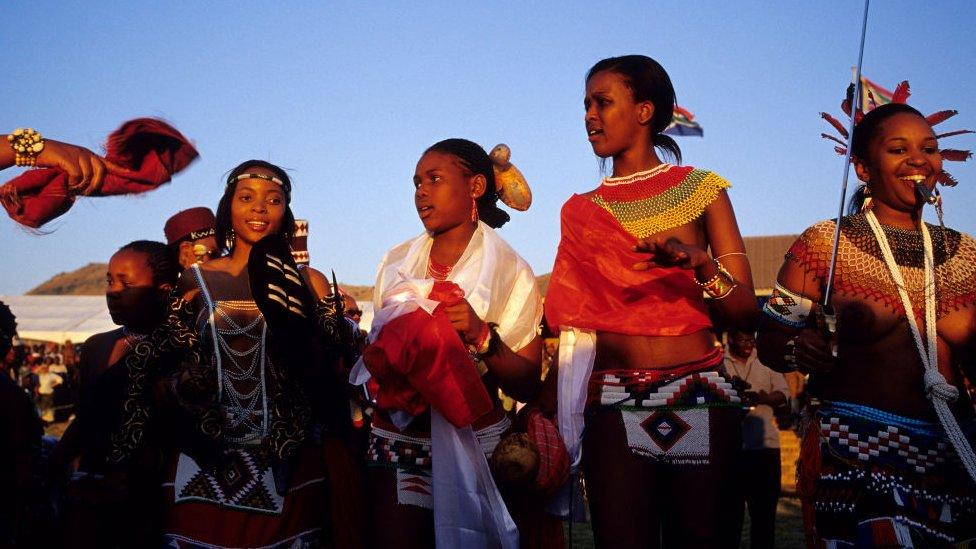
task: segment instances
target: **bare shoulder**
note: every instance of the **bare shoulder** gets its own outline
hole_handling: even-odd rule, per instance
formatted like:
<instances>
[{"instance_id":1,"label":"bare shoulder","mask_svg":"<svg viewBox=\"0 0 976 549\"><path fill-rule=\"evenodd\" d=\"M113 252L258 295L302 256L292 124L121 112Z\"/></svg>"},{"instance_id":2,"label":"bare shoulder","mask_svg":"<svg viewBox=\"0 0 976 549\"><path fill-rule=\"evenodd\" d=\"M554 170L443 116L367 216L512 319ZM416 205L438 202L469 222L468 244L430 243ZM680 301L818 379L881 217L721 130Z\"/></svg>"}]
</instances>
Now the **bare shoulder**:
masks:
<instances>
[{"instance_id":1,"label":"bare shoulder","mask_svg":"<svg viewBox=\"0 0 976 549\"><path fill-rule=\"evenodd\" d=\"M318 270L311 267L308 267L302 270L303 273L316 298L319 299L332 295L331 284L324 274Z\"/></svg>"}]
</instances>

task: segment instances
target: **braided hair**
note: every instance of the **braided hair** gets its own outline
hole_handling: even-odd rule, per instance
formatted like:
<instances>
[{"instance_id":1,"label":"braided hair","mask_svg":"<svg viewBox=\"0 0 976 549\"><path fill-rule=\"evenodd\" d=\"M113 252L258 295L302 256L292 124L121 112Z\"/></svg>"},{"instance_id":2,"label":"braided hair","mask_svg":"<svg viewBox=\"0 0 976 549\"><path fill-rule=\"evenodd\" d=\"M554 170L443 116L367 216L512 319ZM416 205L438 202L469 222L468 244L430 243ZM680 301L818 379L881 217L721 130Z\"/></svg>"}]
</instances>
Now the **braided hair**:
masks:
<instances>
[{"instance_id":1,"label":"braided hair","mask_svg":"<svg viewBox=\"0 0 976 549\"><path fill-rule=\"evenodd\" d=\"M593 76L600 72L608 71L621 75L631 90L636 102L650 101L655 107L650 124L650 130L654 147L661 149L674 159L675 163L680 164L682 159L680 148L673 138L662 133L671 124L676 100L674 88L669 76L663 67L652 58L642 55L627 55L604 59L596 63L587 73L585 80L587 84Z\"/></svg>"},{"instance_id":2,"label":"braided hair","mask_svg":"<svg viewBox=\"0 0 976 549\"><path fill-rule=\"evenodd\" d=\"M489 226L493 228L499 228L510 220L510 215L497 206L498 197L492 160L484 149L479 145L469 140L458 138L449 138L436 143L428 148L425 153L434 151L449 154L455 157L466 171L471 175L483 175L486 180L486 186L484 194L477 199L478 217Z\"/></svg>"},{"instance_id":3,"label":"braided hair","mask_svg":"<svg viewBox=\"0 0 976 549\"><path fill-rule=\"evenodd\" d=\"M147 264L151 271L154 285L169 284L175 286L180 276L181 268L175 251L164 243L146 240L137 240L122 246L118 251L130 251L145 254Z\"/></svg>"},{"instance_id":4,"label":"braided hair","mask_svg":"<svg viewBox=\"0 0 976 549\"><path fill-rule=\"evenodd\" d=\"M286 207L279 231L284 235L286 240L290 240L295 223L295 219L290 206L292 183L287 173L280 167L266 161L251 159L243 162L231 170L227 177L225 190L219 202L215 217L215 236L219 250L225 254L229 252L233 246L233 235L231 213L231 205L237 186L237 177L254 168L262 168L271 172L282 182L281 189L285 196Z\"/></svg>"}]
</instances>

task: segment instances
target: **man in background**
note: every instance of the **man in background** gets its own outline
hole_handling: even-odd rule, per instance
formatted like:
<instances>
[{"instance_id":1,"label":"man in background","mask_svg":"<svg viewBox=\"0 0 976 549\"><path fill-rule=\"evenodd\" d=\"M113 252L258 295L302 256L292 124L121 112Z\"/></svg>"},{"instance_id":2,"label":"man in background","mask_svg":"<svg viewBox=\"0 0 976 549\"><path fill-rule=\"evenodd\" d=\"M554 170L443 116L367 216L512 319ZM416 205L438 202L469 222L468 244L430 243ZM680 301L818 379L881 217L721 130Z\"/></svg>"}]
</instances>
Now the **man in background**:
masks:
<instances>
[{"instance_id":1,"label":"man in background","mask_svg":"<svg viewBox=\"0 0 976 549\"><path fill-rule=\"evenodd\" d=\"M748 407L742 425L743 448L739 469L742 491L751 521L750 535L752 548L771 548L775 546L775 521L777 504L781 488L780 442L778 428L774 418L776 412L787 409L789 388L783 375L764 366L756 357L754 334L733 330L728 333L727 350L724 367L732 382L739 389L743 404Z\"/></svg>"},{"instance_id":2,"label":"man in background","mask_svg":"<svg viewBox=\"0 0 976 549\"><path fill-rule=\"evenodd\" d=\"M212 258L217 251L217 245L215 237L215 216L209 208L203 207L195 207L178 212L169 218L164 225L164 232L168 245L176 251L181 266L185 269L194 264L203 263Z\"/></svg>"}]
</instances>

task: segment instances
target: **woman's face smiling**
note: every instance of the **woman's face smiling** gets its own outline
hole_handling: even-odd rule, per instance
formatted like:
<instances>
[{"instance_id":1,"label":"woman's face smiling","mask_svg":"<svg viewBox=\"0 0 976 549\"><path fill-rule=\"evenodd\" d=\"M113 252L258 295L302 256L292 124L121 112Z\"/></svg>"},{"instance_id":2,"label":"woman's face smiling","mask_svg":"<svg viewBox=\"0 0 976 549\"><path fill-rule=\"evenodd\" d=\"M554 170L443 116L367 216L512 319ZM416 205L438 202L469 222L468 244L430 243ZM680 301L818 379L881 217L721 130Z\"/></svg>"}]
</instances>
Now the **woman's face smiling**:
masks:
<instances>
[{"instance_id":1,"label":"woman's face smiling","mask_svg":"<svg viewBox=\"0 0 976 549\"><path fill-rule=\"evenodd\" d=\"M420 218L426 230L435 235L471 222L472 199L484 193L485 178L479 175L471 176L454 155L438 151L428 151L418 162L413 180L415 187L415 204Z\"/></svg>"},{"instance_id":2,"label":"woman's face smiling","mask_svg":"<svg viewBox=\"0 0 976 549\"><path fill-rule=\"evenodd\" d=\"M923 203L915 191L915 183L921 183L932 190L942 169L942 159L934 132L926 120L912 113L896 113L883 122L868 146L868 159L858 161L856 168L859 178L868 182L874 202L898 211L909 211L922 207Z\"/></svg>"},{"instance_id":3,"label":"woman's face smiling","mask_svg":"<svg viewBox=\"0 0 976 549\"><path fill-rule=\"evenodd\" d=\"M236 238L251 244L270 234L278 232L287 207L284 193L278 183L260 178L248 178L236 182L235 192L232 199L231 216L231 223ZM272 171L258 167L246 168L245 173L253 173L277 177Z\"/></svg>"},{"instance_id":4,"label":"woman's face smiling","mask_svg":"<svg viewBox=\"0 0 976 549\"><path fill-rule=\"evenodd\" d=\"M649 129L647 125L653 116L655 106L649 101L635 102L633 92L622 75L612 71L602 71L595 74L587 81L584 102L585 113L584 120L588 137L595 154L603 158L616 157L636 146L643 146L649 138Z\"/></svg>"}]
</instances>

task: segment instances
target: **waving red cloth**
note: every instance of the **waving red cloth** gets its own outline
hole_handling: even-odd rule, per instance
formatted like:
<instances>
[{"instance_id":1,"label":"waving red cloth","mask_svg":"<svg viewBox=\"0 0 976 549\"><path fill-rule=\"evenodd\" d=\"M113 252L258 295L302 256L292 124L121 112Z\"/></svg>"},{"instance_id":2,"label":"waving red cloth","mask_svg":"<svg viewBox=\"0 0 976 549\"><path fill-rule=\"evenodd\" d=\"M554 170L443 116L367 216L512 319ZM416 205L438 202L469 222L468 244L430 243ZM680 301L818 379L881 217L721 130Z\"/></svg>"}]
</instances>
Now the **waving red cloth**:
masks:
<instances>
[{"instance_id":1,"label":"waving red cloth","mask_svg":"<svg viewBox=\"0 0 976 549\"><path fill-rule=\"evenodd\" d=\"M418 415L431 406L439 412L455 427L462 427L472 424L475 420L493 409L491 400L465 346L442 309L463 299L464 292L452 282L436 282L428 298L442 303L430 315L422 308L391 320L382 329L377 339L365 350L363 358L366 367L379 384L377 399L378 408L386 410L395 409Z\"/></svg>"},{"instance_id":2,"label":"waving red cloth","mask_svg":"<svg viewBox=\"0 0 976 549\"><path fill-rule=\"evenodd\" d=\"M545 301L545 316L552 330L557 333L560 326L633 335L653 335L670 336L687 334L711 327L700 288L695 282L693 272L676 267L656 267L647 271L632 270L634 264L647 258L647 254L632 251L637 239L628 233L610 213L585 197L575 194L563 207L561 214L561 238Z\"/></svg>"},{"instance_id":3,"label":"waving red cloth","mask_svg":"<svg viewBox=\"0 0 976 549\"><path fill-rule=\"evenodd\" d=\"M106 145L106 159L134 172L118 173L109 168L102 185L92 196L104 196L124 194L136 194L152 190L169 181L173 175L183 170L199 155L196 149L180 132L165 122L149 118L139 118L127 122L109 136ZM65 213L72 205L78 192L68 188L68 174L55 167L28 171L0 186L0 196L8 197L2 201L10 217L25 226L37 228Z\"/></svg>"}]
</instances>

